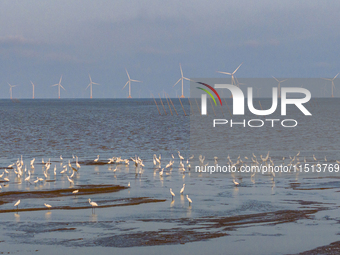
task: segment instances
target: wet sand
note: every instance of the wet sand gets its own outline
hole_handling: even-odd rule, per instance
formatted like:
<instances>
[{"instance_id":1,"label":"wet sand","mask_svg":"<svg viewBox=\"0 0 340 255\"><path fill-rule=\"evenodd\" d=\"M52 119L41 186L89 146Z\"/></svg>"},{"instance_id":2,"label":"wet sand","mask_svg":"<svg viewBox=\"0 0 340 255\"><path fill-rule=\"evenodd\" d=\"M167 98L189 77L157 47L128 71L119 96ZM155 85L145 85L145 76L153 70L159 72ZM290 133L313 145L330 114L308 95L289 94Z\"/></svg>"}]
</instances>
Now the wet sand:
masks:
<instances>
[{"instance_id":1,"label":"wet sand","mask_svg":"<svg viewBox=\"0 0 340 255\"><path fill-rule=\"evenodd\" d=\"M26 186L17 182L12 182L0 192L0 212L1 216L0 233L0 251L23 254L27 253L44 254L50 247L57 249L51 252L75 250L75 254L85 254L102 253L108 249L117 253L140 254L160 253L169 254L180 252L184 254L205 254L209 251L220 254L337 254L340 239L338 234L340 205L336 196L340 190L340 182L330 176L323 178L290 174L278 176L274 182L268 175L258 175L253 184L247 176L240 177L240 185L236 188L229 175L217 176L204 175L192 172L182 174L175 169L171 174L160 177L149 163L142 174L138 174L134 166L112 166L118 170L114 173L107 164L84 164L79 172L75 176L75 185L70 187L66 177L58 175L55 182L45 182L39 186L31 185ZM94 211L88 201L88 197L99 204ZM179 191L184 182L186 186L184 195L180 195ZM170 186L176 194L172 202L169 191ZM185 197L186 193L194 200L190 206ZM12 205L20 198L21 202L18 209ZM45 202L53 205L50 209L43 206ZM71 193L76 189L80 191L75 195ZM325 239L315 239L323 234ZM257 245L263 243L267 244L262 248ZM131 187L126 186L131 182Z\"/></svg>"}]
</instances>

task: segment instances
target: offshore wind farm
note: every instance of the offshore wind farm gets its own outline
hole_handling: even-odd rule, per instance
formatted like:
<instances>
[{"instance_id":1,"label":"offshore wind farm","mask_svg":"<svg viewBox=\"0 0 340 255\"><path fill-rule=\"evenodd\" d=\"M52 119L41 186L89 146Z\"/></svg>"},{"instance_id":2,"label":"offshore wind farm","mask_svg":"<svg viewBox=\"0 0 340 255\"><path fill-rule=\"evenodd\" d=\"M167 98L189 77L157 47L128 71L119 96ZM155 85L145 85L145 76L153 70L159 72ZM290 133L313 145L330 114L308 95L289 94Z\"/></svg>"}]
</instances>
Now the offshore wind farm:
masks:
<instances>
[{"instance_id":1,"label":"offshore wind farm","mask_svg":"<svg viewBox=\"0 0 340 255\"><path fill-rule=\"evenodd\" d=\"M336 97L340 96L340 94L335 96L334 91L336 87L334 82L336 79L339 73L332 78L320 78L320 83L316 86L310 86L310 84L307 84L308 88L314 92L315 97ZM171 87L174 87L181 82L181 94L180 98L185 98L184 93L184 81L187 81L187 93L189 94L189 81L196 82L184 76L181 64L178 65L180 66L181 78ZM237 78L235 74L240 67L244 63L241 63L232 73L221 71L217 71L217 73L226 74L231 76L230 80L225 81L226 84L236 85L238 87L244 83L239 83ZM125 69L128 79L128 80L123 87L122 90L128 85L128 94L127 98L132 98L131 82L142 82L142 81L131 79L129 74L126 68ZM61 88L66 92L66 90L61 84L63 76L61 75L58 83L50 86L53 87L58 86L57 94L57 98L60 99L61 97ZM90 89L90 99L94 98L93 97L93 85L100 85L99 83L93 82L91 77L89 73L89 78L90 82L84 90ZM281 87L281 83L287 81L287 79L280 80L272 75L271 77L277 81L278 95L280 98ZM168 85L166 92L172 94L175 99L177 96L177 91L169 86ZM9 93L9 98L13 100L13 89L17 85L11 85L10 83L6 83L10 86ZM330 96L325 93L329 93L326 87L326 83L322 82L322 80L327 81L331 81ZM35 97L35 87L34 83L30 80L33 90L32 95L32 99L36 98ZM257 93L257 97L268 97L268 94L261 94ZM150 85L144 83L144 86L150 86L146 89L151 92ZM254 88L259 92L261 88L258 86ZM165 89L162 90L163 97L165 97ZM29 98L29 96L22 95L21 98ZM111 98L112 96L107 95L105 98ZM160 92L154 91L155 95ZM40 88L46 90L46 85L44 88ZM151 96L146 96L143 98L147 98ZM73 98L80 98L77 96ZM214 78L211 75L210 78ZM187 97L191 97L188 94ZM139 92L140 95L141 88Z\"/></svg>"}]
</instances>

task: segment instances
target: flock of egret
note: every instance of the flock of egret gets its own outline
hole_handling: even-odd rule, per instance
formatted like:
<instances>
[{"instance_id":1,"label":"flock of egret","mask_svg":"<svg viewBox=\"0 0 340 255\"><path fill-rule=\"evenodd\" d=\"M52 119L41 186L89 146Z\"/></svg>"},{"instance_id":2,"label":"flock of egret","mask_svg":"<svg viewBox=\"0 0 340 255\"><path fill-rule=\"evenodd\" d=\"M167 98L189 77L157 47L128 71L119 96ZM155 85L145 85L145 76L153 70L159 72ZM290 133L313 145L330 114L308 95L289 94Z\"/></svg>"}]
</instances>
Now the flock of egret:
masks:
<instances>
[{"instance_id":1,"label":"flock of egret","mask_svg":"<svg viewBox=\"0 0 340 255\"><path fill-rule=\"evenodd\" d=\"M10 183L9 175L9 171L6 169L13 169L19 184L22 183L22 179L29 185L36 185L40 182L48 181L48 172L50 168L52 163L51 164L50 158L46 164L42 158L41 162L43 166L43 174L45 179L41 177L37 176L35 180L31 180L31 172L34 172L35 166L34 167L35 159L34 157L30 162L30 169L27 169L26 164L24 167L24 161L21 155L21 159L18 159L15 163L8 165L8 166L0 176L6 183L4 187ZM73 172L70 176L66 175L70 185L73 185L74 183L73 179L74 175L81 167L78 161L78 157L72 157L76 159L75 164L77 168L74 168L69 160L67 165L65 164L59 174L65 174L69 170ZM57 167L55 164L53 172L54 178L56 178L57 172ZM44 203L44 206L48 208L52 208L51 204ZM18 208L21 200L19 200L13 206ZM80 190L75 190L71 192L76 195ZM60 160L63 161L63 158L60 154ZM6 173L7 177L3 177ZM0 190L2 187L0 184Z\"/></svg>"},{"instance_id":2,"label":"flock of egret","mask_svg":"<svg viewBox=\"0 0 340 255\"><path fill-rule=\"evenodd\" d=\"M39 182L43 182L48 180L48 172L51 166L50 158L46 163L42 160L44 178L37 176L36 179L31 182L31 171L34 171L35 157L30 162L30 170L25 166L22 157L14 163L9 165L0 176L4 182L9 183L9 171L6 169L13 169L13 170L20 184L22 179L29 185L35 185ZM257 157L253 152L250 160L246 155L243 159L239 155L234 163L228 154L227 161L230 166L239 168L248 164L254 165L267 164L274 165L273 159L270 157L269 151L266 156ZM154 175L158 172L159 176L170 175L175 161L173 153L169 162L162 168L161 154L157 157L155 153L153 156L154 171ZM68 159L68 164L62 165L63 158L61 155L60 157L62 168L59 174L65 174L71 186L75 184L73 178L75 173L78 172L81 167L78 161L78 157L73 157L75 160L75 168ZM124 164L128 165L132 160L136 168L136 175L142 174L144 165L143 160L136 156L134 158L126 159L121 159L121 157L115 157L109 158L107 164ZM294 156L289 156L289 159L284 157L280 163L288 166L292 165L296 166L308 162L305 156L300 162L299 154L300 156L300 151ZM191 167L190 160L194 159L194 154L186 160L186 165L184 164L185 160L178 150L179 166L178 170L184 174L186 171L190 171ZM199 154L199 164L205 166L210 163L204 164L205 157ZM93 210L99 205L90 199L87 199ZM235 173L232 173L233 181L234 185L236 186L240 185L240 182L236 181ZM185 189L185 183L179 192L182 197ZM54 177L56 178L57 172L57 166L55 165L53 172ZM172 197L172 201L174 200L175 194L170 187L170 193ZM313 164L318 164L319 162L313 154ZM186 196L190 207L192 201L187 194ZM272 175L272 179L274 182L275 172L273 171L268 173ZM251 174L251 180L254 184L254 177L256 172ZM13 206L18 208L20 203L19 199ZM96 159L93 160L94 163L98 163L100 156L98 155ZM214 157L214 164L218 164L218 157ZM50 204L44 203L45 207L49 208L53 207ZM79 190L75 190L71 192L76 196ZM327 157L324 157L323 162L327 161ZM117 166L113 171L114 173L117 169ZM3 188L0 184L0 190ZM67 172L71 172L70 176ZM238 179L242 182L242 178ZM335 161L340 164L338 160ZM128 185L130 188L130 183Z\"/></svg>"}]
</instances>

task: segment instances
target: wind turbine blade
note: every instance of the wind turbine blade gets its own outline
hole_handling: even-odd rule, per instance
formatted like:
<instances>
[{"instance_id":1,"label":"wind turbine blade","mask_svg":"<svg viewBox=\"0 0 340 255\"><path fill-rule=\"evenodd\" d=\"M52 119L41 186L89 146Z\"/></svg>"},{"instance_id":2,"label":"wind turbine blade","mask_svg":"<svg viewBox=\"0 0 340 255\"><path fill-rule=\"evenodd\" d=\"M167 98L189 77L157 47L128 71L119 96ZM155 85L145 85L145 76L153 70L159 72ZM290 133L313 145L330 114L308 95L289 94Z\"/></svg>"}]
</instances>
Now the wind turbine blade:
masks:
<instances>
[{"instance_id":1,"label":"wind turbine blade","mask_svg":"<svg viewBox=\"0 0 340 255\"><path fill-rule=\"evenodd\" d=\"M183 79L181 77L174 85L173 87L177 84Z\"/></svg>"},{"instance_id":2,"label":"wind turbine blade","mask_svg":"<svg viewBox=\"0 0 340 255\"><path fill-rule=\"evenodd\" d=\"M125 68L129 81L130 79L130 77L126 68Z\"/></svg>"},{"instance_id":3,"label":"wind turbine blade","mask_svg":"<svg viewBox=\"0 0 340 255\"><path fill-rule=\"evenodd\" d=\"M183 77L183 72L181 67L181 63L180 65L179 63L181 72L181 77Z\"/></svg>"},{"instance_id":4,"label":"wind turbine blade","mask_svg":"<svg viewBox=\"0 0 340 255\"><path fill-rule=\"evenodd\" d=\"M90 74L89 75L90 83L92 83L92 80Z\"/></svg>"},{"instance_id":5,"label":"wind turbine blade","mask_svg":"<svg viewBox=\"0 0 340 255\"><path fill-rule=\"evenodd\" d=\"M8 83L8 84L11 88L11 84Z\"/></svg>"},{"instance_id":6,"label":"wind turbine blade","mask_svg":"<svg viewBox=\"0 0 340 255\"><path fill-rule=\"evenodd\" d=\"M59 82L59 84L60 84L62 80L62 74Z\"/></svg>"},{"instance_id":7,"label":"wind turbine blade","mask_svg":"<svg viewBox=\"0 0 340 255\"><path fill-rule=\"evenodd\" d=\"M93 82L92 83L92 84L99 85L101 84Z\"/></svg>"},{"instance_id":8,"label":"wind turbine blade","mask_svg":"<svg viewBox=\"0 0 340 255\"><path fill-rule=\"evenodd\" d=\"M339 73L332 79L334 80L339 74Z\"/></svg>"},{"instance_id":9,"label":"wind turbine blade","mask_svg":"<svg viewBox=\"0 0 340 255\"><path fill-rule=\"evenodd\" d=\"M32 81L30 81L32 85L33 87L34 85Z\"/></svg>"},{"instance_id":10,"label":"wind turbine blade","mask_svg":"<svg viewBox=\"0 0 340 255\"><path fill-rule=\"evenodd\" d=\"M189 78L183 77L183 79L190 81L191 81Z\"/></svg>"},{"instance_id":11,"label":"wind turbine blade","mask_svg":"<svg viewBox=\"0 0 340 255\"><path fill-rule=\"evenodd\" d=\"M60 87L64 89L66 92L66 90L61 84Z\"/></svg>"},{"instance_id":12,"label":"wind turbine blade","mask_svg":"<svg viewBox=\"0 0 340 255\"><path fill-rule=\"evenodd\" d=\"M143 82L141 81L135 80L131 80L129 81L138 82Z\"/></svg>"},{"instance_id":13,"label":"wind turbine blade","mask_svg":"<svg viewBox=\"0 0 340 255\"><path fill-rule=\"evenodd\" d=\"M92 84L90 83L86 88L85 90Z\"/></svg>"},{"instance_id":14,"label":"wind turbine blade","mask_svg":"<svg viewBox=\"0 0 340 255\"><path fill-rule=\"evenodd\" d=\"M322 79L332 81L332 79L326 78L320 78Z\"/></svg>"},{"instance_id":15,"label":"wind turbine blade","mask_svg":"<svg viewBox=\"0 0 340 255\"><path fill-rule=\"evenodd\" d=\"M128 80L127 82L122 89L126 88L125 87L129 82Z\"/></svg>"},{"instance_id":16,"label":"wind turbine blade","mask_svg":"<svg viewBox=\"0 0 340 255\"><path fill-rule=\"evenodd\" d=\"M240 67L243 63L243 61L235 70L233 73L234 75L236 72Z\"/></svg>"},{"instance_id":17,"label":"wind turbine blade","mask_svg":"<svg viewBox=\"0 0 340 255\"><path fill-rule=\"evenodd\" d=\"M217 71L219 73L230 75L232 75L232 74L227 72Z\"/></svg>"},{"instance_id":18,"label":"wind turbine blade","mask_svg":"<svg viewBox=\"0 0 340 255\"><path fill-rule=\"evenodd\" d=\"M277 79L273 76L272 76L278 83L280 81Z\"/></svg>"},{"instance_id":19,"label":"wind turbine blade","mask_svg":"<svg viewBox=\"0 0 340 255\"><path fill-rule=\"evenodd\" d=\"M283 82L289 79L286 79L279 82Z\"/></svg>"},{"instance_id":20,"label":"wind turbine blade","mask_svg":"<svg viewBox=\"0 0 340 255\"><path fill-rule=\"evenodd\" d=\"M51 87L54 86L60 85L58 84L53 84L55 85L51 85Z\"/></svg>"}]
</instances>

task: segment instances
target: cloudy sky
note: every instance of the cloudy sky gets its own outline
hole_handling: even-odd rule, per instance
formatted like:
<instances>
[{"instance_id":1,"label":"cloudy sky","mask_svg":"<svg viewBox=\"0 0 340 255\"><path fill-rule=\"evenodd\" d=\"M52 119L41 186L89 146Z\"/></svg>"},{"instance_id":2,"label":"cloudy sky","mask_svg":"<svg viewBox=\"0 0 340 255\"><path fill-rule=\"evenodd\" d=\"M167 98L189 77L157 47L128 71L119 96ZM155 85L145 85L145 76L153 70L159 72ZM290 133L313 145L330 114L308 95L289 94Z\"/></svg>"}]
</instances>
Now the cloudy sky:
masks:
<instances>
[{"instance_id":1,"label":"cloudy sky","mask_svg":"<svg viewBox=\"0 0 340 255\"><path fill-rule=\"evenodd\" d=\"M61 98L89 98L90 92L85 89L89 82L88 74L91 74L93 81L102 84L94 87L93 98L127 97L128 88L122 89L127 80L126 67L131 77L144 82L132 84L132 97L150 97L150 90L155 94L165 91L172 96L180 92L180 85L173 86L180 77L179 63L182 64L184 75L189 78L221 78L225 75L217 74L217 70L231 72L243 61L243 66L236 73L237 77L316 77L334 77L340 70L340 21L339 17L340 1L316 1L312 0L290 1L262 0L256 1L244 0L234 1L222 0L200 1L164 1L102 0L90 1L84 0L32 1L1 0L0 8L0 98L9 98L9 83L18 86L13 89L13 98L32 98L31 79L36 87L35 98L57 98L57 88L50 86L58 82L63 74L62 84L66 90L61 92ZM340 78L334 82L337 89L334 93L340 97ZM188 82L185 86L185 93L189 92Z\"/></svg>"}]
</instances>

